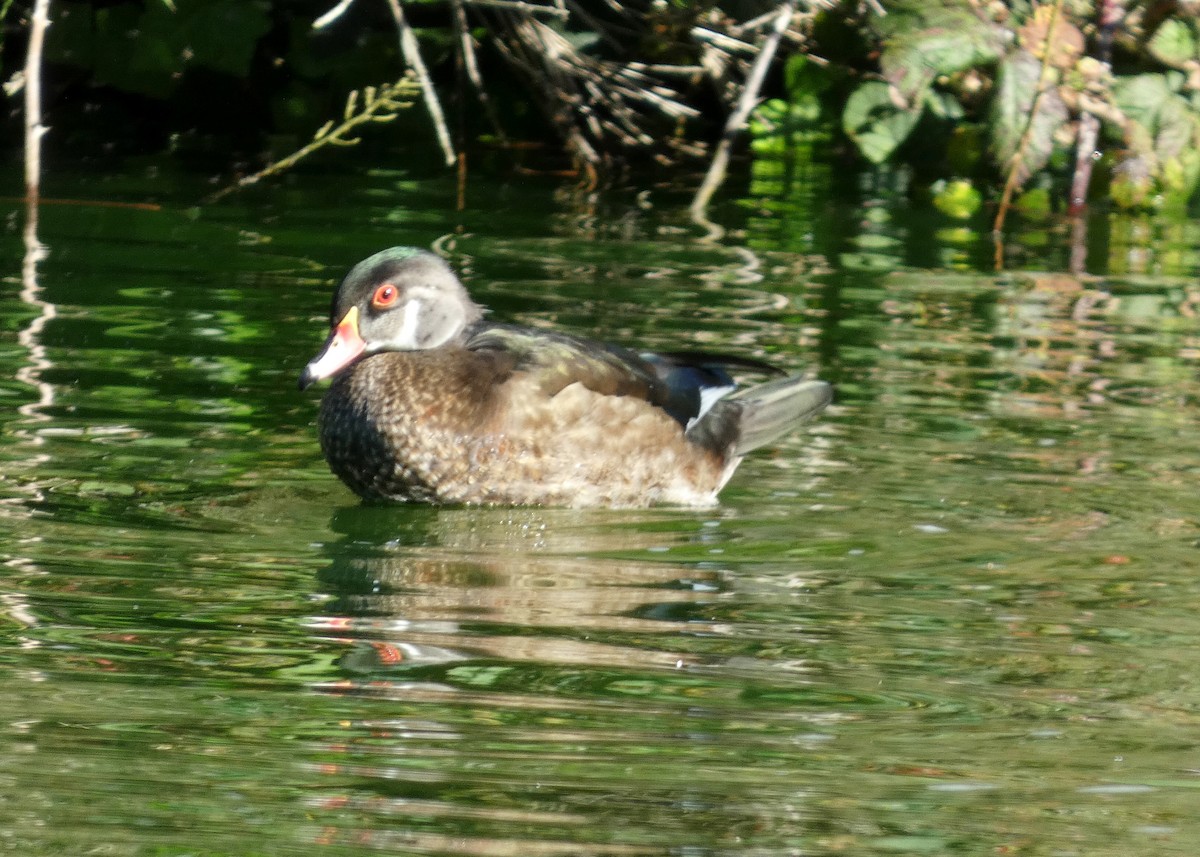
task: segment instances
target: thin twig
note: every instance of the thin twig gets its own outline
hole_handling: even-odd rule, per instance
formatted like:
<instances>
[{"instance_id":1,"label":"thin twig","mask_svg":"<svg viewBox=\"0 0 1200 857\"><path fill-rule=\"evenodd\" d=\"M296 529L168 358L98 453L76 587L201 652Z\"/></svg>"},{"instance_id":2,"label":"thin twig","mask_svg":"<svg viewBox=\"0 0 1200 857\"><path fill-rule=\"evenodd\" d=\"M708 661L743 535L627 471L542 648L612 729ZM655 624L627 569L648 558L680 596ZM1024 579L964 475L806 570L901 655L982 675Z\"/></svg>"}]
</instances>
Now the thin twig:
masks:
<instances>
[{"instance_id":1,"label":"thin twig","mask_svg":"<svg viewBox=\"0 0 1200 857\"><path fill-rule=\"evenodd\" d=\"M735 108L728 117L723 134L707 173L690 207L692 215L696 216L705 211L712 196L725 179L734 141L743 128L758 99L758 95L783 34L790 22L796 8L796 0L786 0L778 7L774 25L760 47L758 55L748 75L740 97Z\"/></svg>"},{"instance_id":2,"label":"thin twig","mask_svg":"<svg viewBox=\"0 0 1200 857\"><path fill-rule=\"evenodd\" d=\"M459 37L461 54L465 71L500 143L507 146L508 139L486 89L478 66L473 39L471 35L463 0L454 0L453 5L454 18Z\"/></svg>"},{"instance_id":3,"label":"thin twig","mask_svg":"<svg viewBox=\"0 0 1200 857\"><path fill-rule=\"evenodd\" d=\"M348 98L344 111L342 123L335 126L334 121L329 121L316 132L312 141L292 154L269 165L255 174L247 176L207 197L204 203L214 203L236 191L257 183L265 178L282 172L319 149L329 145L349 146L359 143L358 138L346 136L360 125L370 122L389 122L395 118L395 111L412 106L406 99L415 94L417 87L407 76L394 84L385 84L377 88L368 86L364 91L360 107L358 91L353 91Z\"/></svg>"},{"instance_id":4,"label":"thin twig","mask_svg":"<svg viewBox=\"0 0 1200 857\"><path fill-rule=\"evenodd\" d=\"M1079 215L1083 212L1079 211L1071 219L1071 225L1069 247L1069 271L1076 275L1085 273L1088 251L1087 241L1088 229L1088 218Z\"/></svg>"},{"instance_id":5,"label":"thin twig","mask_svg":"<svg viewBox=\"0 0 1200 857\"><path fill-rule=\"evenodd\" d=\"M1009 161L1009 167L1005 185L993 225L993 235L997 240L997 268L1002 267L1002 252L998 238L1003 229L1007 214L1011 206L1012 198L1020 184L1019 169L1024 160L1033 136L1035 122L1048 87L1053 68L1051 61L1052 53L1050 39L1055 32L1062 13L1063 0L1055 0L1047 27L1045 39L1042 48L1043 53L1042 62L1036 89L1025 128Z\"/></svg>"},{"instance_id":6,"label":"thin twig","mask_svg":"<svg viewBox=\"0 0 1200 857\"><path fill-rule=\"evenodd\" d=\"M641 38L641 30L636 21L636 17L631 15L627 12L621 16L631 21L630 25L623 26L601 20L592 14L585 5L577 0L565 0L567 6L572 14L590 30L607 44L616 49L618 53L624 53L629 39Z\"/></svg>"},{"instance_id":7,"label":"thin twig","mask_svg":"<svg viewBox=\"0 0 1200 857\"><path fill-rule=\"evenodd\" d=\"M758 49L755 45L708 28L697 26L691 30L691 34L697 41L710 43L728 52L734 52L748 54L755 53Z\"/></svg>"},{"instance_id":8,"label":"thin twig","mask_svg":"<svg viewBox=\"0 0 1200 857\"><path fill-rule=\"evenodd\" d=\"M699 65L684 65L648 64L637 62L630 62L625 67L632 71L669 76L693 77L704 73L705 69Z\"/></svg>"},{"instance_id":9,"label":"thin twig","mask_svg":"<svg viewBox=\"0 0 1200 857\"><path fill-rule=\"evenodd\" d=\"M312 25L312 29L317 30L323 29L343 15L347 11L355 0L341 0L338 4L315 20Z\"/></svg>"},{"instance_id":10,"label":"thin twig","mask_svg":"<svg viewBox=\"0 0 1200 857\"><path fill-rule=\"evenodd\" d=\"M456 157L450 134L441 105L431 78L420 52L416 36L406 19L399 0L387 0L397 29L401 51L407 64L412 70L423 92L425 105L435 129L436 136L443 153L446 166L454 166Z\"/></svg>"},{"instance_id":11,"label":"thin twig","mask_svg":"<svg viewBox=\"0 0 1200 857\"><path fill-rule=\"evenodd\" d=\"M728 31L736 36L739 36L744 33L757 30L771 22L775 12L771 10L754 18L730 27Z\"/></svg>"},{"instance_id":12,"label":"thin twig","mask_svg":"<svg viewBox=\"0 0 1200 857\"><path fill-rule=\"evenodd\" d=\"M615 149L633 149L648 153L661 163L673 163L676 157L695 157L698 148L679 133L681 123L702 116L701 111L690 105L669 78L676 66L633 63L586 54L553 27L529 15L497 13L495 29L502 35L493 43L538 91L540 105L575 159L594 166L609 162L607 153ZM622 55L630 44L615 37L619 28L606 21L593 24L598 36L615 45ZM702 77L704 69L692 65L674 73L677 80ZM567 7L583 21L591 20L576 0L565 0Z\"/></svg>"},{"instance_id":13,"label":"thin twig","mask_svg":"<svg viewBox=\"0 0 1200 857\"><path fill-rule=\"evenodd\" d=\"M516 0L467 0L471 5L489 7L530 14L546 14L554 17L565 18L569 16L569 12L564 8L557 6L544 6Z\"/></svg>"},{"instance_id":14,"label":"thin twig","mask_svg":"<svg viewBox=\"0 0 1200 857\"><path fill-rule=\"evenodd\" d=\"M700 115L700 111L657 93L648 88L637 88L636 83L633 87L618 83L615 78L609 81L611 92L622 94L632 99L645 102L656 107L665 115L675 118L695 118Z\"/></svg>"},{"instance_id":15,"label":"thin twig","mask_svg":"<svg viewBox=\"0 0 1200 857\"><path fill-rule=\"evenodd\" d=\"M609 7L610 10L624 17L631 17L630 11L624 7L624 5L616 0L604 0L605 4ZM565 0L556 0L556 2L561 4Z\"/></svg>"}]
</instances>

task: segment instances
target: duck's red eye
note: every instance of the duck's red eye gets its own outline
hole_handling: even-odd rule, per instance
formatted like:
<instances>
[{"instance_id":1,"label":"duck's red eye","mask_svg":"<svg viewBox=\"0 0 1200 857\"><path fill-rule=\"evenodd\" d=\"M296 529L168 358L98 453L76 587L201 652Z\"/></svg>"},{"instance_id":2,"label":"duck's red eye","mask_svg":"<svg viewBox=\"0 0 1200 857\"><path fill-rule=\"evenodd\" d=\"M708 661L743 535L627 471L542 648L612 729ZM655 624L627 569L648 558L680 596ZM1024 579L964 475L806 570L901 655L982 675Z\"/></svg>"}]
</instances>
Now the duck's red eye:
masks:
<instances>
[{"instance_id":1,"label":"duck's red eye","mask_svg":"<svg viewBox=\"0 0 1200 857\"><path fill-rule=\"evenodd\" d=\"M382 309L387 308L394 304L398 296L398 291L396 287L389 283L385 283L377 288L372 298L372 306L377 309Z\"/></svg>"}]
</instances>

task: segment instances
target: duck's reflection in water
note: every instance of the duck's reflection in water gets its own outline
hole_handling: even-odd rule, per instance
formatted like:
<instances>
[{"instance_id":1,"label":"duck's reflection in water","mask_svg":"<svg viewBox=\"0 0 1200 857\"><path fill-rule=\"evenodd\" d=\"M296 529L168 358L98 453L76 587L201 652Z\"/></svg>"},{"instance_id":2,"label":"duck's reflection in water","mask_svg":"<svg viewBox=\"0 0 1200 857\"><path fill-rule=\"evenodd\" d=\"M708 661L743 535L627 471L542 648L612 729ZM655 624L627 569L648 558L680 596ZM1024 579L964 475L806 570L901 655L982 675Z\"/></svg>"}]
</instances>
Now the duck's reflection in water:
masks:
<instances>
[{"instance_id":1,"label":"duck's reflection in water","mask_svg":"<svg viewBox=\"0 0 1200 857\"><path fill-rule=\"evenodd\" d=\"M351 671L479 659L599 666L675 668L690 662L687 652L661 648L661 635L721 633L719 628L694 619L693 611L676 608L718 598L724 587L720 571L672 564L613 558L648 551L662 551L689 537L654 525L654 515L627 516L615 527L612 515L538 510L444 509L422 511L421 523L396 538L372 538L370 526L356 528L352 509L337 521L347 538L333 549L333 563L321 577L332 597L329 615L313 618L314 629L360 644L344 663ZM715 521L693 527L697 538L709 537ZM686 616L687 629L668 623L680 616Z\"/></svg>"},{"instance_id":2,"label":"duck's reflection in water","mask_svg":"<svg viewBox=\"0 0 1200 857\"><path fill-rule=\"evenodd\" d=\"M645 746L666 741L660 757L708 753L706 694L716 685L692 669L704 662L703 645L687 645L727 631L701 618L704 603L725 597L723 574L716 569L627 558L655 555L709 539L720 521L670 518L671 513L624 514L472 509L357 509L340 514L334 523L344 539L330 548L332 563L321 578L330 599L312 623L313 632L345 643L339 679L316 684L319 691L361 705L361 717L346 720L340 735L320 750L322 782L337 787L311 802L326 826L314 835L321 843L440 851L453 841L455 854L640 853L661 831L661 811L669 806L708 805L709 799L646 755ZM632 827L613 837L611 812L626 812ZM631 773L640 784L624 798ZM610 792L604 807L596 803L599 792Z\"/></svg>"}]
</instances>

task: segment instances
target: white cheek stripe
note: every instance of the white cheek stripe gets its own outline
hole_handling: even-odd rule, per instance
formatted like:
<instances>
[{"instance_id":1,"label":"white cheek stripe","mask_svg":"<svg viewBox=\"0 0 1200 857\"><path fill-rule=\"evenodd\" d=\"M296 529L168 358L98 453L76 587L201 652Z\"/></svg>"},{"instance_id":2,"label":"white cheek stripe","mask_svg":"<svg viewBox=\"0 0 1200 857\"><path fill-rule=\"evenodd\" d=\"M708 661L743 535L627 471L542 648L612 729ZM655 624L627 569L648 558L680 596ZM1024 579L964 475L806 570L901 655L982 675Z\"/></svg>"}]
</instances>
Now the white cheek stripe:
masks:
<instances>
[{"instance_id":1,"label":"white cheek stripe","mask_svg":"<svg viewBox=\"0 0 1200 857\"><path fill-rule=\"evenodd\" d=\"M399 348L412 350L418 348L417 339L417 332L421 315L422 305L420 301L413 299L406 304L404 310L404 322L395 342Z\"/></svg>"},{"instance_id":2,"label":"white cheek stripe","mask_svg":"<svg viewBox=\"0 0 1200 857\"><path fill-rule=\"evenodd\" d=\"M420 300L412 299L395 311L403 314L403 323L397 335L389 340L372 343L367 349L372 352L383 350L417 350L418 346L416 337L419 324L422 306Z\"/></svg>"}]
</instances>

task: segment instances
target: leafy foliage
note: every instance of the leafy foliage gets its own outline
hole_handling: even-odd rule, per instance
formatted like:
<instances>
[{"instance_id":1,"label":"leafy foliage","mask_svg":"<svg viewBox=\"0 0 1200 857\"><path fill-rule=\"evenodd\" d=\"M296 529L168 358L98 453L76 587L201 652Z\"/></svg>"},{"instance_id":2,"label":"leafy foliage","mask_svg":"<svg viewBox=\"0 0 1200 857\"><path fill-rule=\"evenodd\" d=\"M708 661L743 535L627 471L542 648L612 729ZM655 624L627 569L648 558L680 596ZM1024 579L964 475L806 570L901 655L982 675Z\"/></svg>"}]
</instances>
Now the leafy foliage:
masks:
<instances>
[{"instance_id":1,"label":"leafy foliage","mask_svg":"<svg viewBox=\"0 0 1200 857\"><path fill-rule=\"evenodd\" d=\"M14 1L15 0L0 0L0 55L2 55L4 46L5 34L6 29L4 25Z\"/></svg>"},{"instance_id":2,"label":"leafy foliage","mask_svg":"<svg viewBox=\"0 0 1200 857\"><path fill-rule=\"evenodd\" d=\"M178 86L183 71L196 66L236 77L246 77L259 39L270 30L269 4L263 0L176 0L170 6L162 2L131 3L97 6L91 3L67 2L58 3L48 45L48 58L85 67L91 71L94 82L157 98L167 98Z\"/></svg>"},{"instance_id":3,"label":"leafy foliage","mask_svg":"<svg viewBox=\"0 0 1200 857\"><path fill-rule=\"evenodd\" d=\"M1195 3L1155 4L1069 0L875 0L857 5L759 0L654 3L649 0L530 0L498 6L480 0L403 0L437 85L425 88L427 102L453 85L461 102L484 108L457 110L460 140L497 140L519 159L523 139L555 136L576 161L597 170L637 156L665 166L708 159L764 41L768 23L782 11L794 10L780 52L782 73L771 76L749 123L756 155L778 155L803 136L845 140L869 165L910 162L926 182L966 180L982 191L1003 187L1006 201L1025 183L1052 187L1061 200L1073 176L1086 192L1092 163L1107 173L1092 185L1123 205L1152 207L1185 203L1200 185L1200 12ZM269 135L290 142L308 138L345 92L400 76L401 52L384 1L362 0L330 31L314 32L311 23L331 6L316 0L57 0L46 56L58 66L51 83L72 97L85 90L89 106L115 93L131 96L127 126L158 121L195 129L201 117L248 142L237 154L259 156ZM0 38L13 35L22 0L0 0ZM82 100L62 97L53 125L63 133ZM5 81L18 69L12 48L0 54ZM170 109L142 111L147 99ZM179 138L175 127L156 139ZM455 56L472 80L456 72Z\"/></svg>"},{"instance_id":4,"label":"leafy foliage","mask_svg":"<svg viewBox=\"0 0 1200 857\"><path fill-rule=\"evenodd\" d=\"M1196 151L1200 141L1200 117L1195 110L1195 103L1186 93L1185 80L1181 74L1142 74L1118 80L1113 91L1114 99L1124 118L1123 136L1127 152L1114 177L1113 194L1119 202L1130 206L1145 205L1155 191L1163 192L1169 199L1180 200L1190 196L1200 179L1200 154Z\"/></svg>"},{"instance_id":5,"label":"leafy foliage","mask_svg":"<svg viewBox=\"0 0 1200 857\"><path fill-rule=\"evenodd\" d=\"M1119 3L992 3L985 8L968 0L935 3L885 2L886 18L865 18L860 25L868 43L879 47L877 64L862 66L863 80L851 91L841 115L844 130L866 159L877 165L901 157L901 147L927 117L954 127L969 123L982 128L992 156L992 170L1014 188L1047 171L1069 178L1060 166L1075 163L1074 149L1092 142L1079 134L1085 115L1100 121L1106 140L1117 148L1108 185L1111 198L1124 205L1144 206L1186 201L1200 183L1200 13L1185 3L1153 12ZM1117 61L1110 63L1108 45L1115 40ZM934 141L924 134L921 143L926 153ZM952 133L946 133L942 144L949 150ZM989 181L989 174L975 174L975 181ZM1090 164L1089 152L1078 156Z\"/></svg>"}]
</instances>

